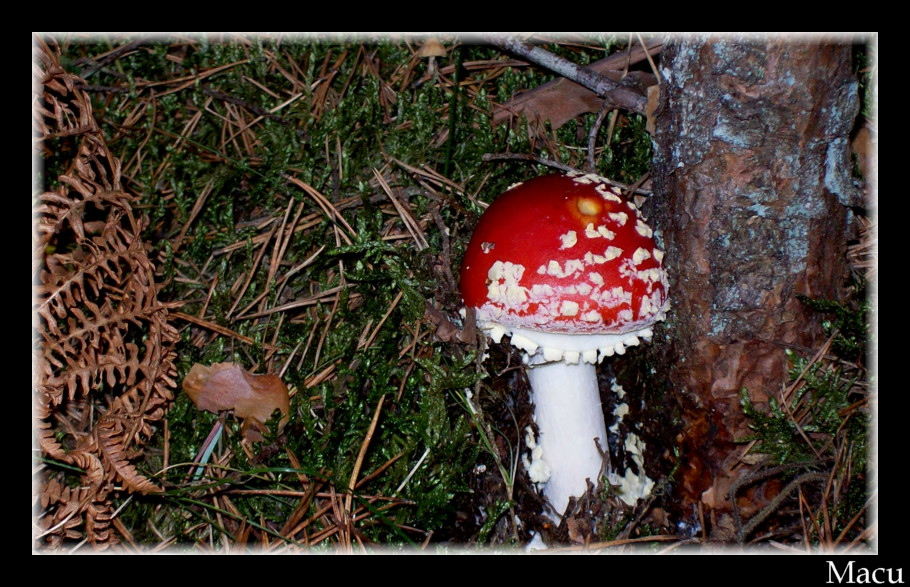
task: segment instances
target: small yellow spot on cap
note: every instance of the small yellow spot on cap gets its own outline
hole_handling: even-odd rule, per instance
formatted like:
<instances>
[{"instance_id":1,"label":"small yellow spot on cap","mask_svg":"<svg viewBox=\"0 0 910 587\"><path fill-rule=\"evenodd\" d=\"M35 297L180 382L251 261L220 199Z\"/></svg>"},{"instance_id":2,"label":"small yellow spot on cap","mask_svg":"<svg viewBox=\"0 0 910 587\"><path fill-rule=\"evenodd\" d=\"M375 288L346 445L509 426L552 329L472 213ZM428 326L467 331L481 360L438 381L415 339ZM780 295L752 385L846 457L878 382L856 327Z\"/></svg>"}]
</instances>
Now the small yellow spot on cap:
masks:
<instances>
[{"instance_id":1,"label":"small yellow spot on cap","mask_svg":"<svg viewBox=\"0 0 910 587\"><path fill-rule=\"evenodd\" d=\"M587 216L595 216L599 214L601 210L601 204L597 199L581 197L577 201L577 206L580 213Z\"/></svg>"}]
</instances>

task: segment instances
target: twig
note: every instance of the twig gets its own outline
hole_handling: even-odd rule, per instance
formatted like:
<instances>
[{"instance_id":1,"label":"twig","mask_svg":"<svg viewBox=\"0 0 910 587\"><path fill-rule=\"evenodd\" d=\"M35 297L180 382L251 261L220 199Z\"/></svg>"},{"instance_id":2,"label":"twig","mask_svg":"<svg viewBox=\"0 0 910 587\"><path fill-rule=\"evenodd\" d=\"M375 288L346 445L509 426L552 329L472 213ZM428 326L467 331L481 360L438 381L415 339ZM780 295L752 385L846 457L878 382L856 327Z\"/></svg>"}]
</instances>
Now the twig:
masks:
<instances>
[{"instance_id":1,"label":"twig","mask_svg":"<svg viewBox=\"0 0 910 587\"><path fill-rule=\"evenodd\" d=\"M610 108L609 102L605 101L600 109L591 130L589 134L586 170L588 172L594 172L595 168L594 153L595 151L596 139L603 121L608 112L616 109Z\"/></svg>"},{"instance_id":2,"label":"twig","mask_svg":"<svg viewBox=\"0 0 910 587\"><path fill-rule=\"evenodd\" d=\"M110 51L103 55L93 59L87 58L83 61L94 63L92 66L80 73L79 78L87 79L108 64L118 59L131 51L140 49L144 45L148 44L147 40L138 39L127 43Z\"/></svg>"},{"instance_id":3,"label":"twig","mask_svg":"<svg viewBox=\"0 0 910 587\"><path fill-rule=\"evenodd\" d=\"M536 64L546 68L589 89L605 99L615 107L619 106L638 113L645 113L647 102L645 97L630 90L610 79L585 67L581 67L572 62L557 56L545 50L513 37L507 37L503 39L487 38L489 42L505 50L520 56Z\"/></svg>"},{"instance_id":4,"label":"twig","mask_svg":"<svg viewBox=\"0 0 910 587\"><path fill-rule=\"evenodd\" d=\"M681 537L673 535L656 535L621 539L603 542L592 543L584 546L573 546L562 548L557 548L550 551L538 551L538 554L546 554L551 553L556 554L564 552L583 550L581 551L592 551L633 544L674 541L685 542Z\"/></svg>"},{"instance_id":5,"label":"twig","mask_svg":"<svg viewBox=\"0 0 910 587\"><path fill-rule=\"evenodd\" d=\"M785 390L781 392L779 404L787 413L798 432L805 442L814 453L817 458L821 458L821 453L815 446L808 437L800 424L795 412L794 406L791 406L791 399L799 385L802 381L804 376L818 360L826 355L837 333L838 332L834 332L805 368L801 372L795 381Z\"/></svg>"},{"instance_id":6,"label":"twig","mask_svg":"<svg viewBox=\"0 0 910 587\"><path fill-rule=\"evenodd\" d=\"M304 202L300 203L289 229L285 231L290 212L292 207L293 199L289 203L280 229L276 238L273 253L273 257L270 261L268 276L266 283L266 289L271 284L280 265L284 257L288 243L291 239L294 233L294 227L298 222L304 207Z\"/></svg>"},{"instance_id":7,"label":"twig","mask_svg":"<svg viewBox=\"0 0 910 587\"><path fill-rule=\"evenodd\" d=\"M743 526L739 533L739 539L742 543L748 535L763 521L772 513L778 509L782 503L792 492L800 487L803 483L815 481L827 481L829 474L821 472L814 473L805 473L792 481L773 499L771 503L751 518L747 524Z\"/></svg>"},{"instance_id":8,"label":"twig","mask_svg":"<svg viewBox=\"0 0 910 587\"><path fill-rule=\"evenodd\" d=\"M738 538L741 543L745 541L746 537L763 521L772 513L777 510L786 498L796 489L806 482L819 481L827 481L830 475L825 472L808 472L804 473L789 483L771 502L755 515L744 525L740 516L739 509L736 504L736 495L740 489L762 479L796 468L818 466L826 463L829 459L824 459L819 461L809 462L792 463L776 466L765 470L742 476L731 485L729 492L729 498L733 506L733 516L737 528Z\"/></svg>"},{"instance_id":9,"label":"twig","mask_svg":"<svg viewBox=\"0 0 910 587\"><path fill-rule=\"evenodd\" d=\"M578 171L573 168L562 163L534 155L518 153L510 153L494 154L486 153L482 155L483 162L489 162L495 160L514 160L527 161L547 166L568 173L574 171Z\"/></svg>"},{"instance_id":10,"label":"twig","mask_svg":"<svg viewBox=\"0 0 910 587\"><path fill-rule=\"evenodd\" d=\"M780 403L788 407L791 398L806 374L816 362L825 357L838 332L833 332L821 348L816 352L814 356L789 387L780 393Z\"/></svg>"},{"instance_id":11,"label":"twig","mask_svg":"<svg viewBox=\"0 0 910 587\"><path fill-rule=\"evenodd\" d=\"M180 83L178 87L171 89L156 95L160 98L168 94L176 92L192 86L204 79L216 74L235 67L249 63L250 59L243 59L238 61L215 67L195 74L168 80L151 82L143 81L136 84L138 87L147 88L171 85L171 84Z\"/></svg>"},{"instance_id":12,"label":"twig","mask_svg":"<svg viewBox=\"0 0 910 587\"><path fill-rule=\"evenodd\" d=\"M494 108L493 123L497 125L512 121L516 116L525 115L529 120L538 119L550 119L553 128L558 128L579 116L588 113L595 113L601 108L603 100L590 90L564 77L558 77L535 88L515 94L510 99ZM657 83L652 75L641 72L628 72L629 67L644 60L645 54L658 55L662 49L662 42L651 42L645 51L637 44L632 45L630 37L630 44L627 51L614 53L608 57L588 64L587 68L626 86L643 95L647 96L647 87Z\"/></svg>"},{"instance_id":13,"label":"twig","mask_svg":"<svg viewBox=\"0 0 910 587\"><path fill-rule=\"evenodd\" d=\"M454 290L457 288L457 282L451 268L451 243L449 237L449 231L440 213L438 206L432 206L430 211L434 221L439 231L443 254L441 259L443 266L443 270L448 282L448 286Z\"/></svg>"}]
</instances>

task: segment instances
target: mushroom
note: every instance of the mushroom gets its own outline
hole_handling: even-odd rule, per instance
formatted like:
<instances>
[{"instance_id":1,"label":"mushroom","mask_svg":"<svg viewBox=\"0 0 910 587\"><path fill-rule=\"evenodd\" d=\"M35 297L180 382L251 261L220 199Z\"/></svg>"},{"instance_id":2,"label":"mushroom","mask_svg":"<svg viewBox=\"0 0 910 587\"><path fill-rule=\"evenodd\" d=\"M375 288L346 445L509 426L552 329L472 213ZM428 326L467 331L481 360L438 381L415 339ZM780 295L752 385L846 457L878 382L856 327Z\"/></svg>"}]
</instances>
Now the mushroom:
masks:
<instances>
[{"instance_id":1,"label":"mushroom","mask_svg":"<svg viewBox=\"0 0 910 587\"><path fill-rule=\"evenodd\" d=\"M442 57L446 56L446 49L440 40L435 37L428 37L418 51L418 57Z\"/></svg>"},{"instance_id":2,"label":"mushroom","mask_svg":"<svg viewBox=\"0 0 910 587\"><path fill-rule=\"evenodd\" d=\"M436 72L436 57L446 57L446 49L440 40L434 37L428 37L424 42L418 52L418 57L428 57L428 74L431 76L435 76Z\"/></svg>"},{"instance_id":3,"label":"mushroom","mask_svg":"<svg viewBox=\"0 0 910 587\"><path fill-rule=\"evenodd\" d=\"M595 364L652 336L652 324L664 318L668 305L668 281L662 264L663 252L656 246L652 232L635 207L598 175L574 173L545 175L511 187L489 206L478 223L463 259L460 287L465 305L475 310L477 325L497 344L508 334L512 345L520 349L528 368L539 438L526 440L535 462L525 462L533 481L539 483L555 512L549 516L558 521L572 496L584 495L588 478L595 484L607 470L607 438Z\"/></svg>"}]
</instances>

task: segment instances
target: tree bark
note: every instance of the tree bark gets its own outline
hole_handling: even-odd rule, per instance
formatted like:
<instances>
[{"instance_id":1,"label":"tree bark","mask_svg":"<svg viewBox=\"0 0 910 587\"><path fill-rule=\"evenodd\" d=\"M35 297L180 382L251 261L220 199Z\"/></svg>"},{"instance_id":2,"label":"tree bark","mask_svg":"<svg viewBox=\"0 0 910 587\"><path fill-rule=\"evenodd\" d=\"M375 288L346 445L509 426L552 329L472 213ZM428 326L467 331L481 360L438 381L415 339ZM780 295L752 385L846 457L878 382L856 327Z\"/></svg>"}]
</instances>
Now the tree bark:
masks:
<instances>
[{"instance_id":1,"label":"tree bark","mask_svg":"<svg viewBox=\"0 0 910 587\"><path fill-rule=\"evenodd\" d=\"M664 450L664 474L675 465L672 500L687 520L697 521L700 502L704 519L730 510L730 484L749 470L742 445L734 442L750 433L738 396L744 387L760 410L788 384L787 348L805 353L822 345L824 335L818 318L798 301L796 294L840 300L847 272L845 249L852 222L850 207L861 205L860 192L853 183L848 137L858 110L858 85L851 69L851 46L776 40L691 38L666 41L661 58L661 99L657 120L653 172L654 202L649 221L663 241L671 284L671 312L648 352L663 380L650 382L643 410L654 409L651 419L645 411L642 422L675 423L677 457ZM667 417L667 397L677 412Z\"/></svg>"}]
</instances>

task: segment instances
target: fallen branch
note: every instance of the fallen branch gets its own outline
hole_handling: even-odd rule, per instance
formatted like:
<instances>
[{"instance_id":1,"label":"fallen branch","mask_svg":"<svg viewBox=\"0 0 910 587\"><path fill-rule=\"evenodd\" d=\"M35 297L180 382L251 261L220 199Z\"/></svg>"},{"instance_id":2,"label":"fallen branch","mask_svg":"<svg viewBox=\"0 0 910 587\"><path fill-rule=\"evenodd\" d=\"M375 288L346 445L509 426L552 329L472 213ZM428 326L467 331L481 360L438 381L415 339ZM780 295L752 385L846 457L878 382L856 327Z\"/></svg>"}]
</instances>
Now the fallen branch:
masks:
<instances>
[{"instance_id":1,"label":"fallen branch","mask_svg":"<svg viewBox=\"0 0 910 587\"><path fill-rule=\"evenodd\" d=\"M583 86L609 102L613 106L644 114L647 103L646 97L603 75L589 68L579 66L572 62L557 56L545 50L513 37L507 37L502 39L488 38L489 42L505 50L531 61Z\"/></svg>"},{"instance_id":2,"label":"fallen branch","mask_svg":"<svg viewBox=\"0 0 910 587\"><path fill-rule=\"evenodd\" d=\"M592 91L568 79L560 77L530 90L517 94L505 103L496 107L493 118L494 124L501 124L515 117L523 115L530 120L549 120L554 130L580 115L600 111L605 101ZM650 41L647 46L647 51L637 44L626 51L619 52L590 64L585 68L607 77L644 97L647 93L647 87L656 84L657 80L652 74L638 71L624 72L631 66L661 52L662 44L658 41Z\"/></svg>"}]
</instances>

